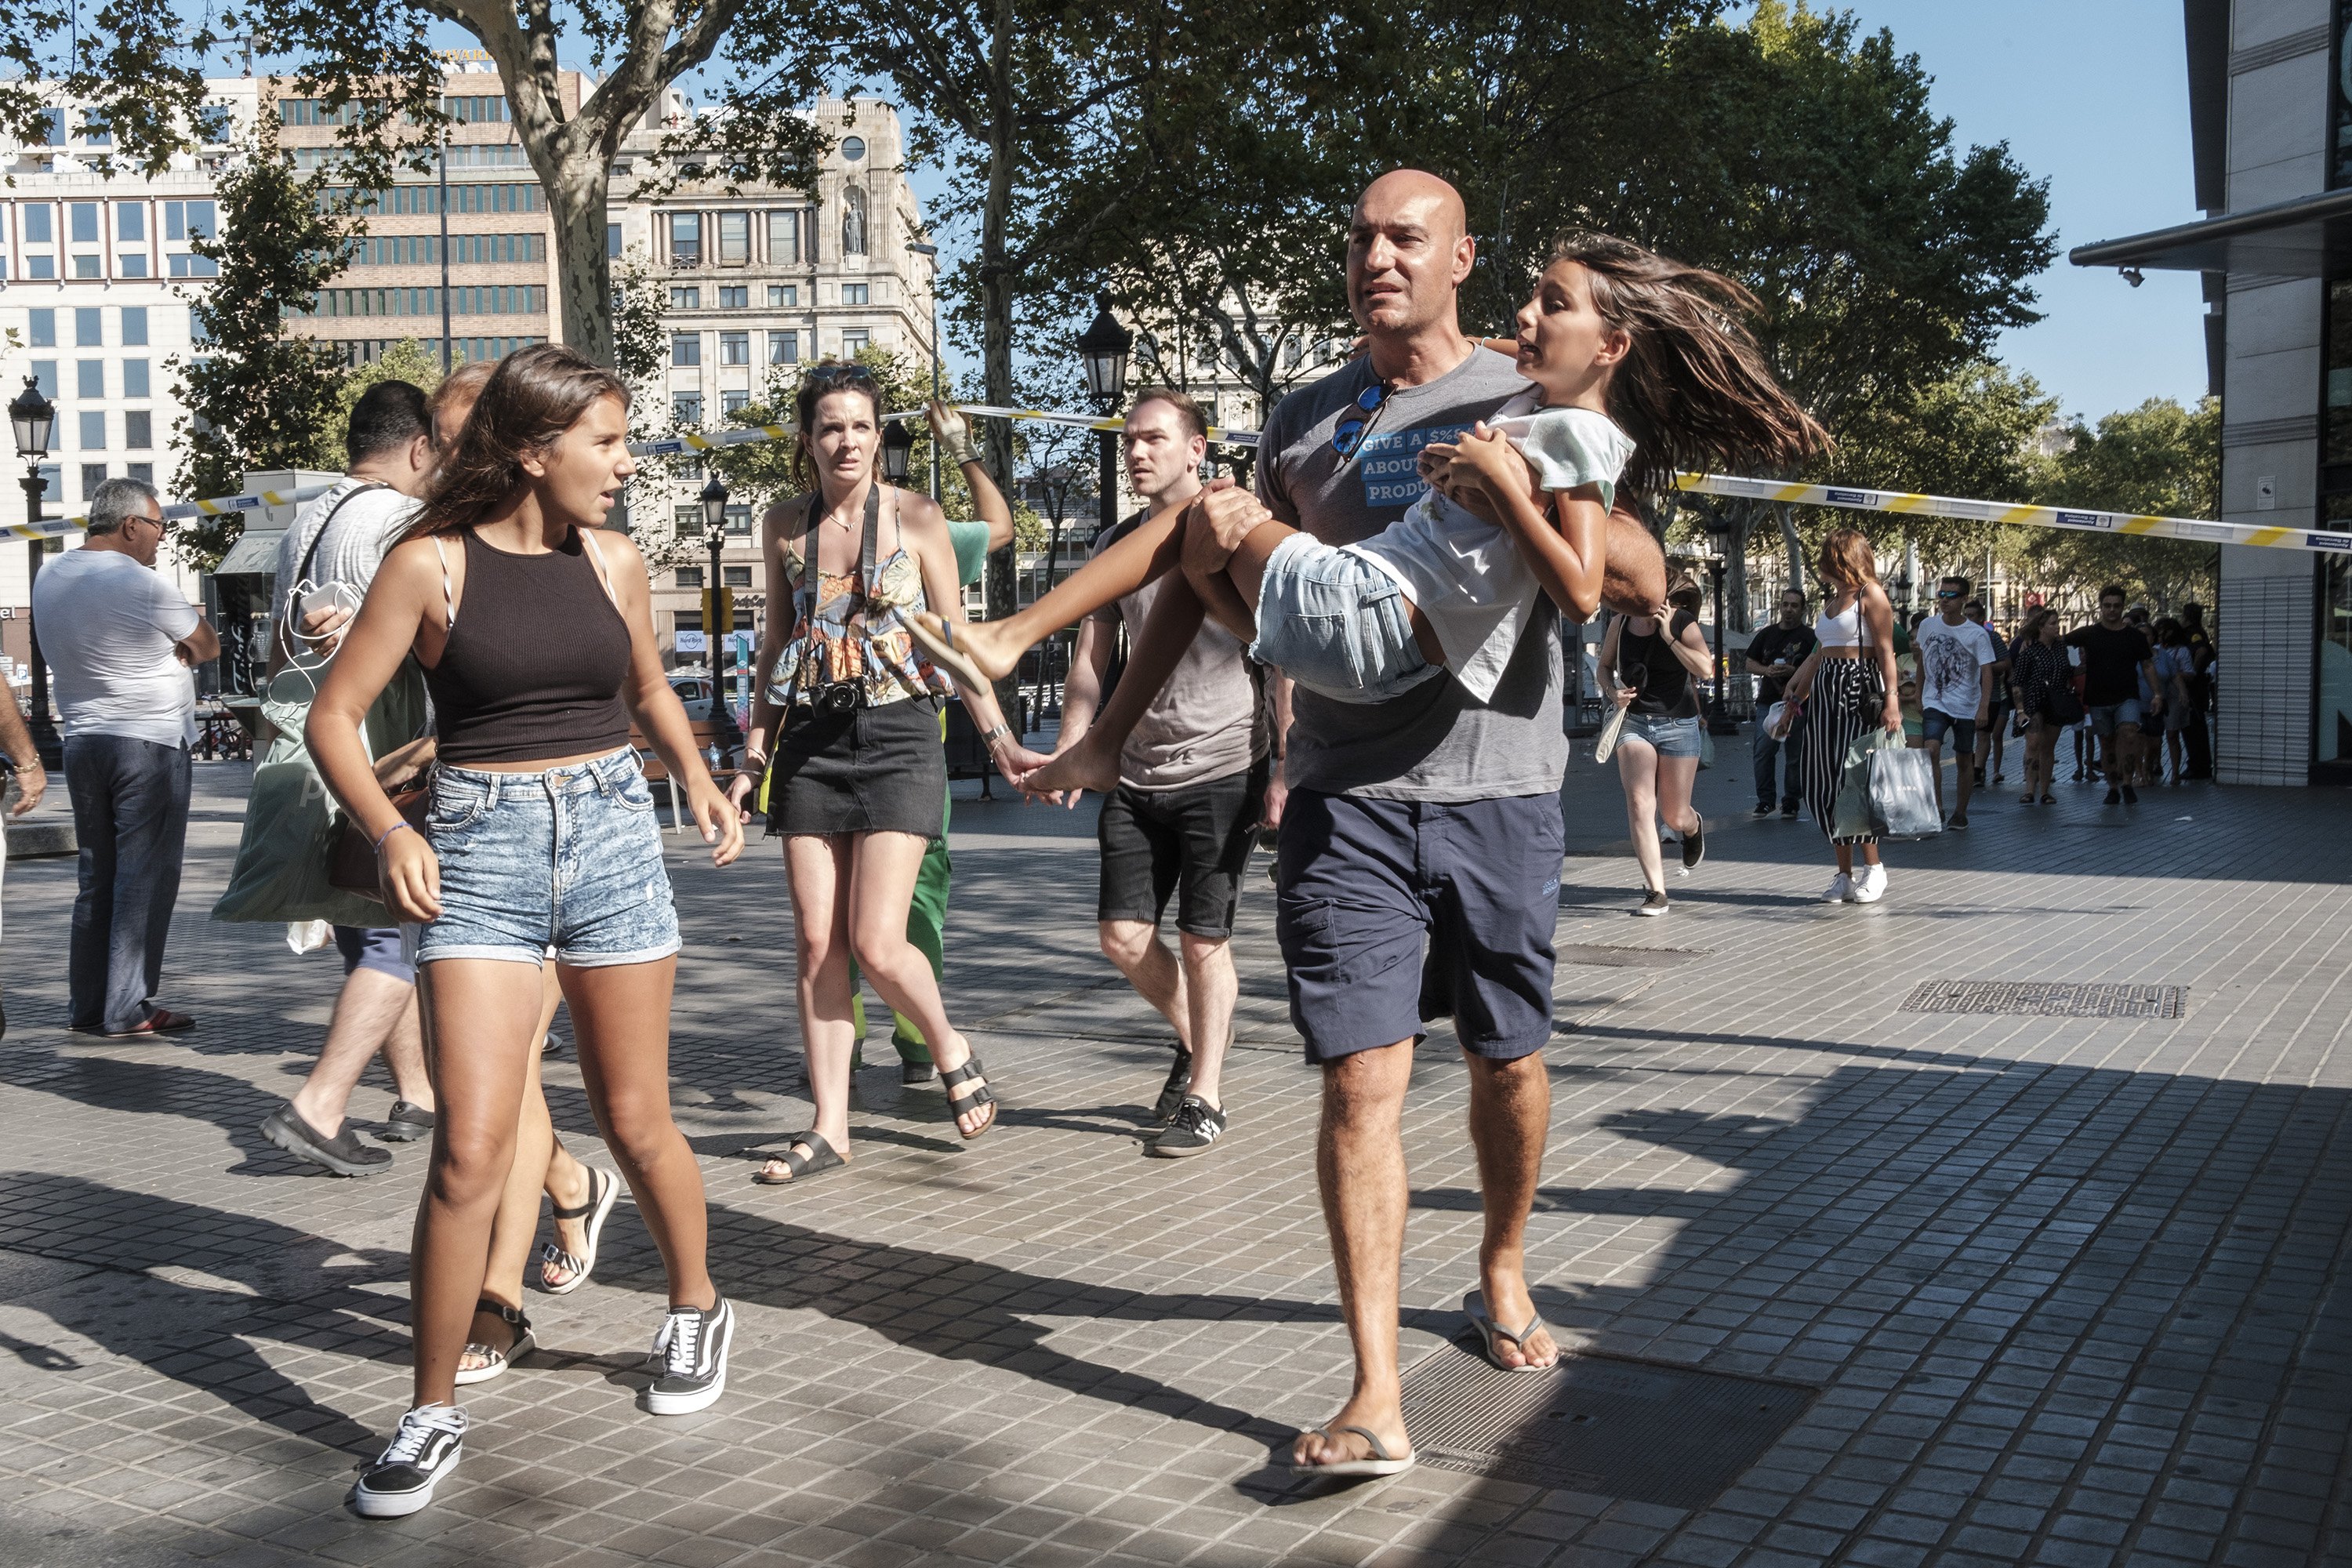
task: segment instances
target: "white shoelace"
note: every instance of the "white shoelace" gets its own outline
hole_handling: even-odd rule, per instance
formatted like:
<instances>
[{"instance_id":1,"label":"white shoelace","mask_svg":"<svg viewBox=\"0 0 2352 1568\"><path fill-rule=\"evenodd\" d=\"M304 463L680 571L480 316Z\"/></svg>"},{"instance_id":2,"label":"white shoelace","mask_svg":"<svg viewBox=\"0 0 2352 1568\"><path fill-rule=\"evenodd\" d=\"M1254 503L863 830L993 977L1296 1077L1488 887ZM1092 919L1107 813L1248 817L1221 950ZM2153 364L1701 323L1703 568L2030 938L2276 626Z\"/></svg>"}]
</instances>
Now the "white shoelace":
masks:
<instances>
[{"instance_id":1,"label":"white shoelace","mask_svg":"<svg viewBox=\"0 0 2352 1568\"><path fill-rule=\"evenodd\" d=\"M699 1311L672 1311L666 1316L654 1346L655 1353L663 1357L665 1373L670 1375L690 1376L698 1372L698 1352L701 1335L708 1323L707 1315Z\"/></svg>"},{"instance_id":2,"label":"white shoelace","mask_svg":"<svg viewBox=\"0 0 2352 1568\"><path fill-rule=\"evenodd\" d=\"M436 1405L414 1408L404 1415L394 1436L379 1462L383 1465L415 1464L438 1433L462 1437L467 1426L463 1409L449 1405Z\"/></svg>"}]
</instances>

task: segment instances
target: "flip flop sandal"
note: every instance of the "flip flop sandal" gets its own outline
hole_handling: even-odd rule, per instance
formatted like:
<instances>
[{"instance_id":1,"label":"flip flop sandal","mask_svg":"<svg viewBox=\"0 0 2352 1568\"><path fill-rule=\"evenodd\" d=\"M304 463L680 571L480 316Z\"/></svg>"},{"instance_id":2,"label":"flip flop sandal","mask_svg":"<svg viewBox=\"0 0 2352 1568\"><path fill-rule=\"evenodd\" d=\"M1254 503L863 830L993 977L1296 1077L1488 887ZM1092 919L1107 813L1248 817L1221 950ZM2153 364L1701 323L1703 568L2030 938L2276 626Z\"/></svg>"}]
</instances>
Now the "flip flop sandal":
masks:
<instances>
[{"instance_id":1,"label":"flip flop sandal","mask_svg":"<svg viewBox=\"0 0 2352 1568\"><path fill-rule=\"evenodd\" d=\"M845 1166L847 1163L822 1134L813 1129L792 1137L786 1154L777 1159L792 1173L787 1177L772 1177L763 1170L754 1173L751 1179L756 1184L782 1186L795 1184L817 1173Z\"/></svg>"},{"instance_id":2,"label":"flip flop sandal","mask_svg":"<svg viewBox=\"0 0 2352 1568\"><path fill-rule=\"evenodd\" d=\"M460 1386L482 1383L501 1375L510 1364L535 1348L535 1340L530 1321L520 1309L509 1307L485 1297L478 1300L476 1312L495 1314L515 1329L515 1339L503 1350L478 1342L467 1342L466 1352L484 1357L484 1364L471 1368L460 1367L453 1380Z\"/></svg>"},{"instance_id":3,"label":"flip flop sandal","mask_svg":"<svg viewBox=\"0 0 2352 1568\"><path fill-rule=\"evenodd\" d=\"M1364 1439L1370 1450L1371 1458L1318 1464L1292 1463L1290 1468L1293 1475L1341 1478L1375 1478L1393 1476L1415 1466L1418 1456L1409 1453L1401 1458L1391 1455L1376 1434L1360 1426L1346 1425L1317 1429L1326 1439L1339 1433L1355 1434Z\"/></svg>"},{"instance_id":4,"label":"flip flop sandal","mask_svg":"<svg viewBox=\"0 0 2352 1568\"><path fill-rule=\"evenodd\" d=\"M986 1077L983 1065L974 1051L961 1067L940 1071L940 1083L948 1092L948 1105L951 1121L982 1107L993 1107L997 1102L988 1085L983 1083L972 1088L967 1094L959 1095L954 1091L973 1080ZM968 1132L963 1130L960 1121L956 1121L958 1135L967 1142L977 1139L995 1125L997 1114L992 1110L988 1120L977 1130Z\"/></svg>"},{"instance_id":5,"label":"flip flop sandal","mask_svg":"<svg viewBox=\"0 0 2352 1568\"><path fill-rule=\"evenodd\" d=\"M1527 1324L1517 1331L1507 1329L1491 1317L1484 1306L1482 1293L1475 1289L1464 1296L1462 1307L1471 1324L1480 1333L1486 1359L1500 1370L1514 1373L1535 1373L1556 1370L1558 1360L1549 1365L1524 1364L1514 1366L1506 1364L1496 1356L1496 1342L1498 1339L1508 1340L1525 1351L1527 1339L1546 1326L1538 1314L1532 1316Z\"/></svg>"},{"instance_id":6,"label":"flip flop sandal","mask_svg":"<svg viewBox=\"0 0 2352 1568\"><path fill-rule=\"evenodd\" d=\"M541 1289L550 1295L565 1295L586 1284L596 1262L601 1231L617 1199L621 1185L617 1177L596 1167L588 1167L591 1180L591 1196L585 1204L573 1207L553 1207L551 1215L560 1221L587 1217L584 1256L570 1253L551 1241L540 1245ZM548 1285L543 1268L550 1264L570 1271L571 1278L561 1284Z\"/></svg>"},{"instance_id":7,"label":"flip flop sandal","mask_svg":"<svg viewBox=\"0 0 2352 1568\"><path fill-rule=\"evenodd\" d=\"M129 1038L145 1036L178 1033L193 1027L196 1021L193 1016L157 1007L142 1021L128 1029L117 1031L101 1031L106 1038Z\"/></svg>"},{"instance_id":8,"label":"flip flop sandal","mask_svg":"<svg viewBox=\"0 0 2352 1568\"><path fill-rule=\"evenodd\" d=\"M956 643L955 625L929 611L917 611L902 616L902 623L913 640L920 646L932 663L950 673L969 689L987 689L994 684Z\"/></svg>"}]
</instances>

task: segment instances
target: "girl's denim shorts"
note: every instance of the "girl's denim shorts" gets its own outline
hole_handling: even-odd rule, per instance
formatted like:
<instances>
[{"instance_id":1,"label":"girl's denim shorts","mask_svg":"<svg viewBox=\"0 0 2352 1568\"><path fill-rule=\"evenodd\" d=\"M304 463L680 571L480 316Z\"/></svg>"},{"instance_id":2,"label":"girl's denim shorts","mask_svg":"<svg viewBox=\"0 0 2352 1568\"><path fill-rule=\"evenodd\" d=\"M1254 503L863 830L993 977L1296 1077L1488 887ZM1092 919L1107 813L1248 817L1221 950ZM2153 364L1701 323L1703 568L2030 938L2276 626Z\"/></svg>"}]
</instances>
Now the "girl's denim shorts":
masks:
<instances>
[{"instance_id":1,"label":"girl's denim shorts","mask_svg":"<svg viewBox=\"0 0 2352 1568\"><path fill-rule=\"evenodd\" d=\"M623 751L530 774L440 766L432 787L427 836L439 862L442 916L425 928L416 955L419 964L448 959L485 959L539 964L550 952L561 965L593 967L646 963L674 955L681 942L652 794L634 751Z\"/></svg>"},{"instance_id":2,"label":"girl's denim shorts","mask_svg":"<svg viewBox=\"0 0 2352 1568\"><path fill-rule=\"evenodd\" d=\"M1630 711L1626 714L1622 739L1640 739L1649 743L1660 758L1698 758L1703 754L1699 718L1664 718Z\"/></svg>"},{"instance_id":3,"label":"girl's denim shorts","mask_svg":"<svg viewBox=\"0 0 2352 1568\"><path fill-rule=\"evenodd\" d=\"M1360 555L1327 545L1302 532L1282 542L1268 558L1262 576L1252 657L1332 700L1361 703L1384 702L1444 671L1425 660L1412 634L1408 604L1394 579Z\"/></svg>"}]
</instances>

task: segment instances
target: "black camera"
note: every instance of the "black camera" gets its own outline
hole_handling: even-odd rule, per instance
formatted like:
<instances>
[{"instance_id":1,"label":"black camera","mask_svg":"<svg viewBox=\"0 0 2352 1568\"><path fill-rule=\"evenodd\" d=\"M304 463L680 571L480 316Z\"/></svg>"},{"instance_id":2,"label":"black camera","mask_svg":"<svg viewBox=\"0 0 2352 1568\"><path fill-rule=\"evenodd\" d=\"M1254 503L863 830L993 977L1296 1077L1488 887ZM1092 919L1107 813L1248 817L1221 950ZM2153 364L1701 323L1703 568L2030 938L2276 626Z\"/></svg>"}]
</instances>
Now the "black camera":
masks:
<instances>
[{"instance_id":1,"label":"black camera","mask_svg":"<svg viewBox=\"0 0 2352 1568\"><path fill-rule=\"evenodd\" d=\"M854 710L862 705L862 689L859 683L852 681L826 682L817 687L813 695L812 707L819 713L842 713Z\"/></svg>"}]
</instances>

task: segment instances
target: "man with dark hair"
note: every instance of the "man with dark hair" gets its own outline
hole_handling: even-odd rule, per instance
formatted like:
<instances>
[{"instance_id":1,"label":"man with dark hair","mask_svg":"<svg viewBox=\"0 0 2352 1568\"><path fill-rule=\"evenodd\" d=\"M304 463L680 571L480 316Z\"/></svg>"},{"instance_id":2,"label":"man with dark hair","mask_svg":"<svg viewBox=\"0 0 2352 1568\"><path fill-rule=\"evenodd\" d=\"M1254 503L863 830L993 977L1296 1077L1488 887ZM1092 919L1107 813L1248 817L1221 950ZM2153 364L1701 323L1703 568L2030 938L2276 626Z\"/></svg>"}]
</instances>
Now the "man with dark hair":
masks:
<instances>
[{"instance_id":1,"label":"man with dark hair","mask_svg":"<svg viewBox=\"0 0 2352 1568\"><path fill-rule=\"evenodd\" d=\"M1950 736L1957 773L1957 801L1948 824L1956 831L1968 828L1967 809L1973 785L1975 745L1979 727L1989 722L1998 652L1988 631L1963 613L1970 584L1964 576L1946 575L1936 591L1937 614L1922 620L1915 635L1922 716L1921 743L1930 758L1939 813L1943 806L1942 763L1944 738Z\"/></svg>"},{"instance_id":2,"label":"man with dark hair","mask_svg":"<svg viewBox=\"0 0 2352 1568\"><path fill-rule=\"evenodd\" d=\"M1238 992L1229 939L1256 826L1279 821L1281 795L1269 789L1264 703L1242 643L1230 630L1206 618L1184 657L1120 751L1120 784L1102 803L1097 826L1101 859L1097 912L1101 950L1176 1031L1175 1060L1152 1114L1166 1129L1144 1146L1146 1155L1173 1159L1206 1151L1227 1129L1220 1079ZM1097 555L1151 514L1200 494L1207 424L1200 405L1182 393L1155 387L1137 395L1125 423L1126 469L1141 509L1096 538ZM1057 754L1083 738L1095 716L1122 623L1130 640L1139 635L1161 586L1155 582L1082 622L1067 682ZM1179 895L1179 955L1160 940L1160 923L1171 894Z\"/></svg>"},{"instance_id":3,"label":"man with dark hair","mask_svg":"<svg viewBox=\"0 0 2352 1568\"><path fill-rule=\"evenodd\" d=\"M193 668L218 657L220 642L195 605L152 569L166 530L155 488L141 480L118 477L100 483L91 499L83 548L66 552L39 572L33 595L35 626L53 672L66 731L65 773L79 844L79 889L73 913L69 953L69 1026L78 1032L120 1037L172 1033L193 1026L193 1017L152 1005L178 888L192 784L189 742L194 737Z\"/></svg>"},{"instance_id":4,"label":"man with dark hair","mask_svg":"<svg viewBox=\"0 0 2352 1568\"><path fill-rule=\"evenodd\" d=\"M2099 591L2099 620L2065 637L2064 644L2083 649L2084 700L2089 723L2099 738L2110 785L2104 805L2137 804L2137 795L2130 781L2130 770L2137 755L2144 710L2160 714L2165 700L2157 683L2152 649L2146 637L2125 620L2126 592L2120 585L2107 584ZM2152 694L2144 706L2140 694L2143 677Z\"/></svg>"},{"instance_id":5,"label":"man with dark hair","mask_svg":"<svg viewBox=\"0 0 2352 1568\"><path fill-rule=\"evenodd\" d=\"M2189 710L2182 730L2187 755L2183 778L2189 780L2210 780L2213 774L2212 742L2209 724L2213 689L2211 670L2218 656L2215 643L2204 622L2204 607L2192 601L2182 605L2180 620L2191 658L2191 669L2182 681L2189 696Z\"/></svg>"},{"instance_id":6,"label":"man with dark hair","mask_svg":"<svg viewBox=\"0 0 2352 1568\"><path fill-rule=\"evenodd\" d=\"M1753 762L1757 802L1752 815L1766 818L1774 811L1775 757L1781 757L1779 809L1783 819L1795 819L1803 793L1803 718L1801 713L1784 737L1773 737L1764 719L1770 705L1783 700L1787 680L1817 645L1814 633L1804 618L1809 603L1801 588L1792 584L1782 592L1776 621L1752 635L1746 656L1746 671L1758 679Z\"/></svg>"},{"instance_id":7,"label":"man with dark hair","mask_svg":"<svg viewBox=\"0 0 2352 1568\"><path fill-rule=\"evenodd\" d=\"M1988 781L1988 764L1992 783L2005 780L2003 759L2004 732L2011 717L2010 694L2011 649L2005 637L1990 625L1984 602L1971 598L1964 603L1963 613L1986 632L1996 656L1993 667L1994 683L1988 721L1979 729L1971 774L1975 787L1983 788Z\"/></svg>"},{"instance_id":8,"label":"man with dark hair","mask_svg":"<svg viewBox=\"0 0 2352 1568\"><path fill-rule=\"evenodd\" d=\"M436 460L426 395L411 383L390 379L368 388L353 405L345 439L351 466L344 479L303 509L281 540L276 566L280 633L273 638L269 668L273 677L298 650L331 654L339 628L354 614L372 580L415 510ZM390 1164L390 1152L361 1142L344 1119L349 1098L370 1060L381 1050L394 1079L396 1100L380 1136L394 1142L425 1137L435 1125L435 1100L425 1065L411 949L398 926L336 925L333 936L346 972L319 1059L300 1088L260 1125L264 1137L281 1150L341 1176L365 1175Z\"/></svg>"}]
</instances>

